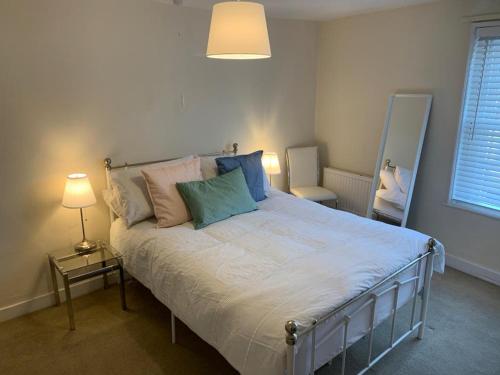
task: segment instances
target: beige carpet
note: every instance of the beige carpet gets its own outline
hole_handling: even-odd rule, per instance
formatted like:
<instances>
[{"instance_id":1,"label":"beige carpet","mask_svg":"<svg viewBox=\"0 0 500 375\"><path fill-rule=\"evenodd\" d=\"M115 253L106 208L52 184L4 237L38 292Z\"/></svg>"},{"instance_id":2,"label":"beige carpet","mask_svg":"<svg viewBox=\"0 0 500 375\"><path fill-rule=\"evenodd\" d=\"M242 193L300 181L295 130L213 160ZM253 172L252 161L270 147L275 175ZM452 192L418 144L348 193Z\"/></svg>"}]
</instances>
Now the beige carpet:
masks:
<instances>
[{"instance_id":1,"label":"beige carpet","mask_svg":"<svg viewBox=\"0 0 500 375\"><path fill-rule=\"evenodd\" d=\"M177 325L178 344L170 344L169 311L137 282L128 282L127 295L130 311L124 313L120 308L118 290L115 286L74 300L77 328L74 332L68 331L65 305L50 308L0 324L0 374L121 374L236 374L235 370L213 349L181 323ZM370 373L389 374L500 374L500 288L448 268L444 276L437 275L434 279L429 322L424 341L408 339L373 368ZM349 357L353 365L350 372L356 370L356 364L361 363L366 339L350 350ZM332 366L325 366L317 372L322 375L334 374L340 362L336 360ZM376 346L381 348L384 342L383 338L376 340ZM386 326L379 329L384 334Z\"/></svg>"}]
</instances>

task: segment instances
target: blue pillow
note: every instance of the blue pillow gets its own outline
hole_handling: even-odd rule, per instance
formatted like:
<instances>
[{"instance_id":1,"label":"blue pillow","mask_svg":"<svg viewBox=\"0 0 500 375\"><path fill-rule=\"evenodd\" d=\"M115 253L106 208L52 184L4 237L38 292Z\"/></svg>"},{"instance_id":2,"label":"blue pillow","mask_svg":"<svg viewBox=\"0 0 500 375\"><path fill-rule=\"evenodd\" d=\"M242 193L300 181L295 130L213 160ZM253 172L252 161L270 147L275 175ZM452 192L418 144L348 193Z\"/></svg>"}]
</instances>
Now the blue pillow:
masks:
<instances>
[{"instance_id":1,"label":"blue pillow","mask_svg":"<svg viewBox=\"0 0 500 375\"><path fill-rule=\"evenodd\" d=\"M222 175L231 171L239 167L241 167L246 182L251 195L255 201L260 201L266 199L263 183L263 176L262 157L263 151L262 150L246 155L241 155L230 157L220 157L215 160L218 168L219 175Z\"/></svg>"}]
</instances>

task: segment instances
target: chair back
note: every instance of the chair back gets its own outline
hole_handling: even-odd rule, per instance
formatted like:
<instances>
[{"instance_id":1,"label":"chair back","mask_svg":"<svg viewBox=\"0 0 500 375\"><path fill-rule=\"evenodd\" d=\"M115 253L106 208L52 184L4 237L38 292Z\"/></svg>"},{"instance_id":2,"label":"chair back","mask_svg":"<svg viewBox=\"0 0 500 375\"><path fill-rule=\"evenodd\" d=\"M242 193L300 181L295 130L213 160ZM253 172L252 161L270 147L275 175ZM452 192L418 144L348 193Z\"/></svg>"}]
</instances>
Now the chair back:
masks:
<instances>
[{"instance_id":1,"label":"chair back","mask_svg":"<svg viewBox=\"0 0 500 375\"><path fill-rule=\"evenodd\" d=\"M289 188L311 186L317 186L319 178L319 170L318 149L316 145L311 147L288 148L286 153L289 184Z\"/></svg>"}]
</instances>

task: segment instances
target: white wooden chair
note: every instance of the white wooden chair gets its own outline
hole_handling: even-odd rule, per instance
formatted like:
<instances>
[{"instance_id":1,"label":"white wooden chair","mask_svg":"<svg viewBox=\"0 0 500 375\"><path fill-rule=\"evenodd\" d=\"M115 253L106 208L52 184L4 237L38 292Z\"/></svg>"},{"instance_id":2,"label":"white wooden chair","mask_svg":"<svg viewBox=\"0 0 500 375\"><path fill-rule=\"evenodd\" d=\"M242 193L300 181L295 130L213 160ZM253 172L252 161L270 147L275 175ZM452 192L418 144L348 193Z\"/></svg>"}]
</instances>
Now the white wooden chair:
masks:
<instances>
[{"instance_id":1,"label":"white wooden chair","mask_svg":"<svg viewBox=\"0 0 500 375\"><path fill-rule=\"evenodd\" d=\"M337 195L333 192L323 187L318 186L319 178L319 163L318 150L317 146L310 147L288 148L286 153L289 185L290 192L297 197L317 202L330 201L334 201L337 208Z\"/></svg>"}]
</instances>

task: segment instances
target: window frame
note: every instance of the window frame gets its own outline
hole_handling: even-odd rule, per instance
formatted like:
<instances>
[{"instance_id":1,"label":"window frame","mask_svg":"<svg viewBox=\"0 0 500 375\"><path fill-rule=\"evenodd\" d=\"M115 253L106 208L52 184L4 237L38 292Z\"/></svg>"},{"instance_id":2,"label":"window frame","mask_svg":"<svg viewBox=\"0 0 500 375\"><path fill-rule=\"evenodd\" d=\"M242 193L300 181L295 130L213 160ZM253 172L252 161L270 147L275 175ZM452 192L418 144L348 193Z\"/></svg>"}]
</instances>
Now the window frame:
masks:
<instances>
[{"instance_id":1,"label":"window frame","mask_svg":"<svg viewBox=\"0 0 500 375\"><path fill-rule=\"evenodd\" d=\"M467 95L469 76L469 71L471 64L472 57L476 40L475 36L478 29L486 27L500 27L500 20L494 20L490 21L483 21L473 22L471 25L469 47L462 96L458 130L455 142L455 146L450 183L447 205L451 207L457 208L485 216L500 219L500 210L489 208L474 204L453 199L453 194L458 157L464 124L463 118Z\"/></svg>"}]
</instances>

